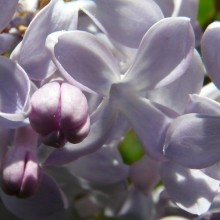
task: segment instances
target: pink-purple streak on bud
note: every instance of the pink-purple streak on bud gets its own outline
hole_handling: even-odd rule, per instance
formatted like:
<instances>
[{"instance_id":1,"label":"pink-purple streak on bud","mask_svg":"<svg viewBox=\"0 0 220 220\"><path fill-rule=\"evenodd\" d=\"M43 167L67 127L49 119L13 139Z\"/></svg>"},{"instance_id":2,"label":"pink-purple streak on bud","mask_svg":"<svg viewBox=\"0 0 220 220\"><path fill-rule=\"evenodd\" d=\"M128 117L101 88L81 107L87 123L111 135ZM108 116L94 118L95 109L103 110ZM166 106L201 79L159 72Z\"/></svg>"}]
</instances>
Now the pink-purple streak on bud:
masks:
<instances>
[{"instance_id":1,"label":"pink-purple streak on bud","mask_svg":"<svg viewBox=\"0 0 220 220\"><path fill-rule=\"evenodd\" d=\"M32 129L29 125L24 127L21 127L16 130L14 142L13 147L8 150L2 162L1 173L2 171L1 184L2 188L6 194L13 195L21 198L25 198L30 196L34 194L38 187L40 181L39 174L39 167L37 158L36 151L38 136Z\"/></svg>"},{"instance_id":2,"label":"pink-purple streak on bud","mask_svg":"<svg viewBox=\"0 0 220 220\"><path fill-rule=\"evenodd\" d=\"M50 146L57 147L61 147L68 141L72 143L78 143L82 141L88 134L90 129L90 120L88 112L88 107L87 100L83 93L79 89L74 86L64 82L51 82L46 84L36 91L33 95L31 99L31 104L32 108L31 112L29 116L30 122L34 130L42 136L44 143Z\"/></svg>"}]
</instances>

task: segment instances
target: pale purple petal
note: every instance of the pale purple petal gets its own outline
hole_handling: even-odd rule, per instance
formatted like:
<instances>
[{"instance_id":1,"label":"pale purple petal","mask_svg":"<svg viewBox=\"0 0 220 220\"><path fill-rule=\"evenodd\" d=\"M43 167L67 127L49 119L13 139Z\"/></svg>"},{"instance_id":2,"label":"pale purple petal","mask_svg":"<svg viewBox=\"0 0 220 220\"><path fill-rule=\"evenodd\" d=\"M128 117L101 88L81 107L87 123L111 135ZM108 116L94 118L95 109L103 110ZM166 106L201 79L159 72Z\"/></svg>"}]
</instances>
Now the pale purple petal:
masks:
<instances>
[{"instance_id":1,"label":"pale purple petal","mask_svg":"<svg viewBox=\"0 0 220 220\"><path fill-rule=\"evenodd\" d=\"M64 203L60 190L55 182L52 178L45 174L42 174L42 178L41 183L38 189L35 194L31 197L26 199L20 199L15 197L9 196L5 194L1 191L1 198L5 206L14 214L19 217L23 219L31 219L35 220L42 219L48 217L53 214L56 213L60 212L64 207Z\"/></svg>"},{"instance_id":2,"label":"pale purple petal","mask_svg":"<svg viewBox=\"0 0 220 220\"><path fill-rule=\"evenodd\" d=\"M120 79L120 74L118 65L116 60L109 49L98 38L91 34L83 31L74 31L70 32L61 32L54 46L50 45L48 46L51 51L53 56L53 60L56 64L58 68L65 78L70 82L79 86L83 89L87 88L93 91L101 94L107 96L109 92L112 83ZM55 41L55 36L58 34L54 35L53 34L47 39L47 43L50 44L50 40Z\"/></svg>"},{"instance_id":3,"label":"pale purple petal","mask_svg":"<svg viewBox=\"0 0 220 220\"><path fill-rule=\"evenodd\" d=\"M207 28L203 35L201 42L201 46L202 54L207 70L208 74L211 78L217 87L220 88L220 76L219 78L220 70L220 64L219 60L220 54L220 22L218 21L211 23Z\"/></svg>"},{"instance_id":4,"label":"pale purple petal","mask_svg":"<svg viewBox=\"0 0 220 220\"><path fill-rule=\"evenodd\" d=\"M163 13L164 13L165 17L177 17L175 16L189 17L194 30L196 42L196 45L200 45L200 42L202 35L203 32L201 27L197 19L198 10L199 2L198 0L165 0L167 1L161 0L155 0L157 3L161 8Z\"/></svg>"},{"instance_id":5,"label":"pale purple petal","mask_svg":"<svg viewBox=\"0 0 220 220\"><path fill-rule=\"evenodd\" d=\"M97 8L95 12L95 18L97 18L104 27L109 35L115 40L122 44L126 46L137 48L143 36L148 29L152 25L156 22L163 18L163 14L158 6L154 1L150 0L146 1L138 0L135 1L131 0L113 0L109 1L103 0L96 0Z\"/></svg>"},{"instance_id":6,"label":"pale purple petal","mask_svg":"<svg viewBox=\"0 0 220 220\"><path fill-rule=\"evenodd\" d=\"M47 73L53 73L56 68L50 59L50 56L45 47L45 41L47 36L51 33L56 31L65 30L75 30L77 27L78 12L78 8L74 6L78 3L72 2L64 2L61 0L53 0L37 14L29 26L26 32L20 49L20 53L18 59L19 64L23 67L31 78L37 80L42 80Z\"/></svg>"},{"instance_id":7,"label":"pale purple petal","mask_svg":"<svg viewBox=\"0 0 220 220\"><path fill-rule=\"evenodd\" d=\"M150 154L153 158L157 159L162 160L164 159L162 149L166 130L171 120L177 116L178 114L165 107L155 103L151 102L147 99L128 96L131 97L127 100L123 100L122 104L124 104L120 106L120 109L125 115L140 139L147 154Z\"/></svg>"},{"instance_id":8,"label":"pale purple petal","mask_svg":"<svg viewBox=\"0 0 220 220\"><path fill-rule=\"evenodd\" d=\"M165 17L171 17L172 13L173 13L174 5L174 0L165 0L167 1L161 0L156 0L154 1L158 4L162 11Z\"/></svg>"},{"instance_id":9,"label":"pale purple petal","mask_svg":"<svg viewBox=\"0 0 220 220\"><path fill-rule=\"evenodd\" d=\"M101 148L97 151L89 155L83 156L85 157L80 158L67 166L67 168L72 174L85 179L88 181L98 185L112 184L118 182L122 181L128 177L128 173L129 167L124 164L123 163L120 154L119 156L118 148L106 146ZM93 170L95 172L90 172Z\"/></svg>"},{"instance_id":10,"label":"pale purple petal","mask_svg":"<svg viewBox=\"0 0 220 220\"><path fill-rule=\"evenodd\" d=\"M20 41L21 40L20 36L19 36L15 34L3 33L1 34L0 35L0 53L3 53L8 51L12 51Z\"/></svg>"},{"instance_id":11,"label":"pale purple petal","mask_svg":"<svg viewBox=\"0 0 220 220\"><path fill-rule=\"evenodd\" d=\"M189 67L184 74L174 81L166 86L151 90L147 93L147 95L148 99L153 100L153 101L163 105L176 111L181 114L184 110L186 104L188 100L188 95L191 94L195 93L199 93L202 87L205 72L203 64L199 55L195 50L194 54L194 58L191 62L190 66Z\"/></svg>"},{"instance_id":12,"label":"pale purple petal","mask_svg":"<svg viewBox=\"0 0 220 220\"><path fill-rule=\"evenodd\" d=\"M215 195L216 195L219 188L219 181L213 179L209 177L199 170L188 169L181 166L177 164L170 162L166 162L161 165L161 176L166 189L171 198L180 208L185 210L193 214L199 215L204 213L208 210Z\"/></svg>"},{"instance_id":13,"label":"pale purple petal","mask_svg":"<svg viewBox=\"0 0 220 220\"><path fill-rule=\"evenodd\" d=\"M45 165L60 165L64 164L69 163L83 156L94 152L100 148L106 141L110 133L116 119L117 113L117 112L112 111L111 107L107 104L106 103L102 103L102 104L92 116L91 114L91 128L89 134L81 143L77 144L73 144L67 143L62 149L58 149L52 152L47 159L45 163Z\"/></svg>"},{"instance_id":14,"label":"pale purple petal","mask_svg":"<svg viewBox=\"0 0 220 220\"><path fill-rule=\"evenodd\" d=\"M1 70L0 79L0 122L1 126L5 126L10 128L18 126L26 117L27 112L29 111L30 105L29 100L30 86L30 82L25 72L19 65L5 57L0 57L0 66Z\"/></svg>"},{"instance_id":15,"label":"pale purple petal","mask_svg":"<svg viewBox=\"0 0 220 220\"><path fill-rule=\"evenodd\" d=\"M190 168L205 168L210 166L219 161L220 161L220 140L219 136L220 128L220 117L201 115L191 113L193 114L188 114L178 117L171 125L168 130L164 147L164 153L166 157L173 161L183 165Z\"/></svg>"},{"instance_id":16,"label":"pale purple petal","mask_svg":"<svg viewBox=\"0 0 220 220\"><path fill-rule=\"evenodd\" d=\"M18 4L18 0L0 0L0 32L6 27L12 18L16 10Z\"/></svg>"},{"instance_id":17,"label":"pale purple petal","mask_svg":"<svg viewBox=\"0 0 220 220\"><path fill-rule=\"evenodd\" d=\"M130 129L132 129L130 124L124 114L119 113L115 122L114 127L109 135L107 140L105 144L113 146L112 145L118 146L118 142L122 141L123 138L124 140L124 136L128 133Z\"/></svg>"},{"instance_id":18,"label":"pale purple petal","mask_svg":"<svg viewBox=\"0 0 220 220\"><path fill-rule=\"evenodd\" d=\"M185 114L190 113L197 113L212 116L220 116L220 104L217 102L209 98L198 95L194 94L189 96L189 99L184 112Z\"/></svg>"},{"instance_id":19,"label":"pale purple petal","mask_svg":"<svg viewBox=\"0 0 220 220\"><path fill-rule=\"evenodd\" d=\"M194 50L194 36L190 21L188 18L166 18L161 20L151 27L148 31L144 36L141 43L137 53L136 57L132 66L128 71L124 79L125 81L129 81L131 84L135 86L138 91L144 91L159 87L164 86L172 82L183 74L188 68L190 64L193 54Z\"/></svg>"},{"instance_id":20,"label":"pale purple petal","mask_svg":"<svg viewBox=\"0 0 220 220\"><path fill-rule=\"evenodd\" d=\"M153 160L147 156L145 154L145 156L134 163L130 166L130 177L132 181L136 188L140 190L146 195L150 194L156 185L160 178L159 173L159 165L160 165L157 161Z\"/></svg>"}]
</instances>

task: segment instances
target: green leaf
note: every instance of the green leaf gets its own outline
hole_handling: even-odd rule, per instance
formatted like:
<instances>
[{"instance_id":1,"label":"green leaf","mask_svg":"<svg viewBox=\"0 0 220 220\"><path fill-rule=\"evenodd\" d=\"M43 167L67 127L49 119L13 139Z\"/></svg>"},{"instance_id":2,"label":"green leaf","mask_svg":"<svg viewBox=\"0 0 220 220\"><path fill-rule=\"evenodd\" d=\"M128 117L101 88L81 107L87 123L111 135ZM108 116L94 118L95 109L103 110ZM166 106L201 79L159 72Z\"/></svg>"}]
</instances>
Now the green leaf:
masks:
<instances>
[{"instance_id":1,"label":"green leaf","mask_svg":"<svg viewBox=\"0 0 220 220\"><path fill-rule=\"evenodd\" d=\"M214 19L215 15L215 4L214 0L200 0L199 2L198 19L198 20L202 27L204 27L204 28Z\"/></svg>"}]
</instances>

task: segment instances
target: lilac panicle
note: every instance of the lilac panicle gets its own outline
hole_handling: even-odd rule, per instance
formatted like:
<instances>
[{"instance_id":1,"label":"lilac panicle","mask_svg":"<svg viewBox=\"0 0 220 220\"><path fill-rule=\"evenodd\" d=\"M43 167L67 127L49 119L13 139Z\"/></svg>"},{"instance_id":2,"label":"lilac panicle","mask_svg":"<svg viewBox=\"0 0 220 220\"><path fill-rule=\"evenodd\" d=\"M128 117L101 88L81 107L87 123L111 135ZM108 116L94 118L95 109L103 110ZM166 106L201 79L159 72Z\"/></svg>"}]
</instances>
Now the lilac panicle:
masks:
<instances>
[{"instance_id":1,"label":"lilac panicle","mask_svg":"<svg viewBox=\"0 0 220 220\"><path fill-rule=\"evenodd\" d=\"M66 141L73 143L77 143L82 141L87 135L89 131L90 127L90 121L88 113L88 106L86 98L80 89L69 84L64 82L51 82L46 84L39 89L32 95L31 100L31 111L29 115L29 119L31 124L35 131L42 135L44 143L55 147L59 147L64 145Z\"/></svg>"}]
</instances>

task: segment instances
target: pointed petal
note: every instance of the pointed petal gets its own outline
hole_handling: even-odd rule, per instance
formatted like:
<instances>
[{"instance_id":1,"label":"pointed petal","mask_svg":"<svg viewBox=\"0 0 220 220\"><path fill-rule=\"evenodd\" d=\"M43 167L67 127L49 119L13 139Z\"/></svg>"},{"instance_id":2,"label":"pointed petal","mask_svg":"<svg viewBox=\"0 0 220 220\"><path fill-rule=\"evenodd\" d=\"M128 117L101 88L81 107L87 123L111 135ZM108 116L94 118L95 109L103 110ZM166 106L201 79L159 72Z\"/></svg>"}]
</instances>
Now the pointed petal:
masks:
<instances>
[{"instance_id":1,"label":"pointed petal","mask_svg":"<svg viewBox=\"0 0 220 220\"><path fill-rule=\"evenodd\" d=\"M97 38L93 35L89 33L82 31L73 31L71 32L62 32L58 37L57 41L54 46L54 48L50 45L49 47L51 51L53 56L53 60L56 64L60 71L67 80L72 83L82 87L83 89L87 88L94 92L107 96L109 92L112 83L120 79L120 74L116 59L113 56L110 50ZM55 41L53 33L46 42L49 44L50 39Z\"/></svg>"},{"instance_id":2,"label":"pointed petal","mask_svg":"<svg viewBox=\"0 0 220 220\"><path fill-rule=\"evenodd\" d=\"M137 53L136 57L132 66L128 71L126 75L124 80L129 82L136 87L138 91L143 91L149 90L156 87L164 86L172 82L179 77L186 71L190 64L191 59L194 51L194 36L190 21L188 18L166 18L161 20L151 27L148 31L144 36L141 43Z\"/></svg>"},{"instance_id":3,"label":"pointed petal","mask_svg":"<svg viewBox=\"0 0 220 220\"><path fill-rule=\"evenodd\" d=\"M220 43L219 45L220 39L220 22L218 21L211 23L207 28L204 33L201 42L201 47L202 55L204 60L205 66L206 64L207 71L212 80L219 89L220 87L220 79L219 75L220 71L219 59L220 53Z\"/></svg>"},{"instance_id":4,"label":"pointed petal","mask_svg":"<svg viewBox=\"0 0 220 220\"><path fill-rule=\"evenodd\" d=\"M49 176L45 174L42 174L42 178L41 183L37 191L36 192L32 197L24 199L20 199L15 197L9 196L5 194L1 191L1 198L5 206L14 214L19 217L23 219L34 219L32 220L42 219L60 211L64 209L64 204L62 196L60 190L54 180Z\"/></svg>"},{"instance_id":5,"label":"pointed petal","mask_svg":"<svg viewBox=\"0 0 220 220\"><path fill-rule=\"evenodd\" d=\"M78 13L78 9L74 9L74 2L70 2L66 3L61 0L53 0L37 14L29 26L25 34L20 50L18 61L21 66L26 70L31 79L38 80L42 80L48 72L50 73L54 72L56 68L50 59L50 56L47 51L45 47L45 42L46 38L50 33L61 30L75 30L77 26Z\"/></svg>"},{"instance_id":6,"label":"pointed petal","mask_svg":"<svg viewBox=\"0 0 220 220\"><path fill-rule=\"evenodd\" d=\"M127 178L128 174L129 167L123 163L118 151L115 147L106 146L101 148L95 152L89 155L83 156L85 157L80 158L67 166L67 168L70 172L79 177L81 177L94 184L103 185L107 184L111 184L122 181L123 180ZM93 170L96 172L91 172L91 170Z\"/></svg>"},{"instance_id":7,"label":"pointed petal","mask_svg":"<svg viewBox=\"0 0 220 220\"><path fill-rule=\"evenodd\" d=\"M150 0L146 1L138 0L135 1L131 0L123 1L125 0L113 0L109 1L103 0L96 0L97 8L95 12L95 16L100 22L104 27L109 35L115 40L122 44L129 47L133 47L137 48L142 38L145 33L149 28L153 24L163 18L163 14L158 6L154 1Z\"/></svg>"},{"instance_id":8,"label":"pointed petal","mask_svg":"<svg viewBox=\"0 0 220 220\"><path fill-rule=\"evenodd\" d=\"M164 139L166 130L171 120L177 116L178 114L165 107L158 104L152 102L144 98L134 97L130 94L127 98L123 97L123 103L119 100L120 109L127 118L133 128L140 139L147 154L151 156L156 159L162 160L164 159L162 149Z\"/></svg>"},{"instance_id":9,"label":"pointed petal","mask_svg":"<svg viewBox=\"0 0 220 220\"><path fill-rule=\"evenodd\" d=\"M172 200L181 208L193 214L199 215L204 213L208 210L215 195L216 195L219 188L219 182L209 177L199 170L188 169L181 166L177 164L170 162L166 162L161 165L161 176L166 189Z\"/></svg>"},{"instance_id":10,"label":"pointed petal","mask_svg":"<svg viewBox=\"0 0 220 220\"><path fill-rule=\"evenodd\" d=\"M198 53L195 50L194 54L194 58L191 62L190 66L189 67L184 74L174 81L166 86L151 90L147 93L147 97L151 100L174 110L181 114L184 110L186 104L188 100L188 95L191 94L195 93L199 93L202 87L205 71L202 61Z\"/></svg>"},{"instance_id":11,"label":"pointed petal","mask_svg":"<svg viewBox=\"0 0 220 220\"><path fill-rule=\"evenodd\" d=\"M30 86L30 82L25 72L19 65L12 61L4 57L0 57L0 70L1 68L0 77L0 125L6 127L12 128L22 124L20 123L25 119L26 115L29 110L30 106L29 100Z\"/></svg>"},{"instance_id":12,"label":"pointed petal","mask_svg":"<svg viewBox=\"0 0 220 220\"><path fill-rule=\"evenodd\" d=\"M111 107L106 103L102 103L102 104L92 116L91 114L91 128L89 134L81 143L77 144L73 144L67 143L62 149L58 149L52 152L50 156L46 159L45 165L60 165L69 163L83 156L94 152L100 148L106 141L108 137L116 119L117 112L112 111Z\"/></svg>"},{"instance_id":13,"label":"pointed petal","mask_svg":"<svg viewBox=\"0 0 220 220\"><path fill-rule=\"evenodd\" d=\"M173 121L167 132L166 139L164 147L164 152L165 156L171 160L190 168L195 168L195 169L208 167L219 161L220 161L220 140L219 136L220 124L220 117L209 116L196 114L192 113L178 117L177 119Z\"/></svg>"},{"instance_id":14,"label":"pointed petal","mask_svg":"<svg viewBox=\"0 0 220 220\"><path fill-rule=\"evenodd\" d=\"M6 27L12 18L16 10L18 4L18 0L9 0L11 1L5 0L0 0L0 32Z\"/></svg>"},{"instance_id":15,"label":"pointed petal","mask_svg":"<svg viewBox=\"0 0 220 220\"><path fill-rule=\"evenodd\" d=\"M188 102L186 106L186 108L184 112L185 114L190 113L196 113L203 114L211 116L220 116L220 106L219 102L217 102L209 98L198 95L194 94L189 96Z\"/></svg>"}]
</instances>

